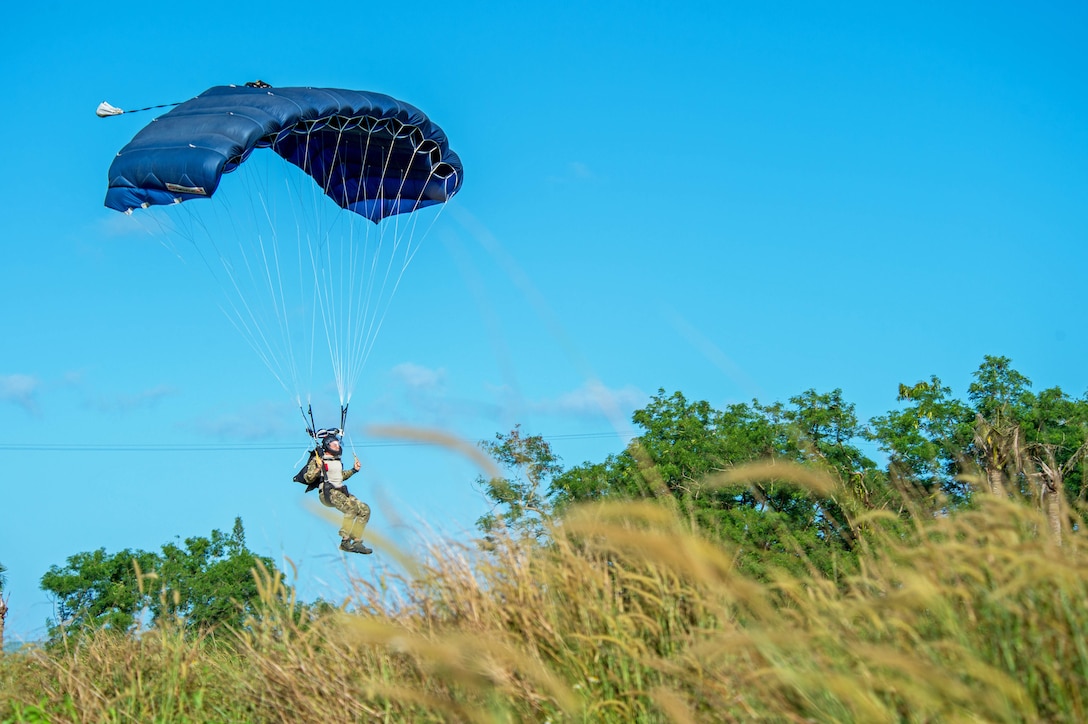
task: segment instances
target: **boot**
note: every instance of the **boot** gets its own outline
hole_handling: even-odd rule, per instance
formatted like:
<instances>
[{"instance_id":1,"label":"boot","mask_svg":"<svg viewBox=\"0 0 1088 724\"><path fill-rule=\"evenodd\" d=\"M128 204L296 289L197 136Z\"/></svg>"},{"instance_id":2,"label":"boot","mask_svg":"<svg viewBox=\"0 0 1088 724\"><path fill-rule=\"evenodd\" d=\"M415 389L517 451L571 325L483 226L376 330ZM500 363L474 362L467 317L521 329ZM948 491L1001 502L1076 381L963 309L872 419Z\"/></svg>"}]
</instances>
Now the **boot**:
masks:
<instances>
[{"instance_id":1,"label":"boot","mask_svg":"<svg viewBox=\"0 0 1088 724\"><path fill-rule=\"evenodd\" d=\"M365 546L361 540L356 541L356 540L345 538L340 543L339 548L344 551L361 554L371 554L373 550Z\"/></svg>"}]
</instances>

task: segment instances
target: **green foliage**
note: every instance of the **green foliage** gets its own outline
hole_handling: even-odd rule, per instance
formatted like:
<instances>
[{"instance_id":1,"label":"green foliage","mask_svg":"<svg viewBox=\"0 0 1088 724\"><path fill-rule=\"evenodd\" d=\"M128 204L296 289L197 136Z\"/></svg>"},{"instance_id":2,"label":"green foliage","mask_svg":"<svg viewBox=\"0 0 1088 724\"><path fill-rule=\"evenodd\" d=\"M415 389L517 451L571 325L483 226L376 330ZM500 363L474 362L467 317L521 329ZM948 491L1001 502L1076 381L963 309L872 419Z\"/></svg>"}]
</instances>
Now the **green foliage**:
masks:
<instances>
[{"instance_id":1,"label":"green foliage","mask_svg":"<svg viewBox=\"0 0 1088 724\"><path fill-rule=\"evenodd\" d=\"M210 538L196 537L185 539L183 548L171 543L163 546L157 568L161 590L167 594L151 602L151 611L156 617L167 615L183 619L188 627L199 630L207 630L222 624L241 625L259 600L258 589L251 573L258 559L266 568L274 569L273 561L266 557L258 557L246 548L241 519L236 519L232 533L228 536L217 530L212 531Z\"/></svg>"},{"instance_id":2,"label":"green foliage","mask_svg":"<svg viewBox=\"0 0 1088 724\"><path fill-rule=\"evenodd\" d=\"M722 481L722 474L756 461L799 463L830 473L855 492L850 513L885 510L904 516L903 488L917 488L928 495L927 514L969 504L981 480L986 491L997 485L1018 491L1027 499L1039 499L1045 485L1056 486L1072 501L1088 496L1083 480L1088 449L1088 399L1073 400L1056 388L1032 395L1030 380L1013 368L1008 358L987 356L974 374L967 401L958 400L936 375L911 386L900 384L897 400L903 406L862 424L840 390L824 393L808 390L781 403L732 404L719 411L705 401L688 401L682 393L660 391L631 420L644 431L622 452L554 474L545 499L558 511L589 501L667 498L676 503L696 526L729 540L745 543L743 562L754 570L764 568L763 560L785 556L778 532L787 526L810 558L829 566L837 551L850 551L859 531L850 529L841 501L818 496L770 476L757 481ZM518 487L496 485L491 498L519 515L515 502L521 498ZM883 469L861 451L861 443L875 443L888 460ZM1076 516L1075 511L1056 512L1052 505L1051 529L1057 530L1063 516Z\"/></svg>"},{"instance_id":3,"label":"green foliage","mask_svg":"<svg viewBox=\"0 0 1088 724\"><path fill-rule=\"evenodd\" d=\"M921 382L909 387L900 383L897 401L907 403L905 408L874 418L865 434L869 439L874 440L889 457L889 468L896 477L913 481L930 490L936 489L949 497L954 504L966 502L970 496L970 487L959 477L964 457L970 449L974 432L974 411L964 403L951 397L951 389L943 384L938 377L933 376L926 382Z\"/></svg>"},{"instance_id":4,"label":"green foliage","mask_svg":"<svg viewBox=\"0 0 1088 724\"><path fill-rule=\"evenodd\" d=\"M782 452L784 456L803 462L815 459L829 466L841 476L845 478L872 470L876 465L855 445L863 430L857 418L854 405L843 400L841 388L828 393L818 393L811 389L788 400L792 406L783 412L782 416L792 434L791 445Z\"/></svg>"},{"instance_id":5,"label":"green foliage","mask_svg":"<svg viewBox=\"0 0 1088 724\"><path fill-rule=\"evenodd\" d=\"M50 638L54 637L66 630L77 630L90 627L99 627L126 633L138 626L137 618L149 601L143 587L143 581L136 571L152 571L157 560L155 554L127 549L111 555L102 548L92 552L79 553L69 557L64 569L53 565L41 579L41 588L55 598L56 623L50 623Z\"/></svg>"},{"instance_id":6,"label":"green foliage","mask_svg":"<svg viewBox=\"0 0 1088 724\"><path fill-rule=\"evenodd\" d=\"M653 477L641 475L635 480L619 486L621 490L631 490L636 486L643 495L664 493L662 486L675 496L698 495L697 482L711 471L720 469L724 457L722 429L717 412L705 401L689 403L679 391L666 398L663 390L659 390L649 406L634 413L631 420L646 431L639 439L639 450L628 449L628 453L637 460L640 454L645 454L644 461L652 462Z\"/></svg>"},{"instance_id":7,"label":"green foliage","mask_svg":"<svg viewBox=\"0 0 1088 724\"><path fill-rule=\"evenodd\" d=\"M493 504L492 511L478 520L477 525L486 536L490 536L498 530L504 528L535 541L543 540L546 535L545 526L551 516L552 504L547 498L546 487L551 478L561 470L560 459L554 455L549 444L541 436L523 436L518 425L508 434L496 434L495 441L482 441L479 446L512 476L487 479L480 477L475 482Z\"/></svg>"},{"instance_id":8,"label":"green foliage","mask_svg":"<svg viewBox=\"0 0 1088 724\"><path fill-rule=\"evenodd\" d=\"M1011 359L1002 356L998 357L987 355L977 371L973 374L974 380L968 388L968 396L978 414L998 425L1014 422L1023 408L1031 404L1029 389L1032 381L1011 367Z\"/></svg>"},{"instance_id":9,"label":"green foliage","mask_svg":"<svg viewBox=\"0 0 1088 724\"><path fill-rule=\"evenodd\" d=\"M898 400L906 406L873 419L866 434L889 456L889 474L940 492L949 506L968 504L982 479L989 483L981 488L988 491L993 480L1027 500L1037 500L1054 485L1071 501L1083 501L1085 494L1083 463L1088 432L1088 398L1073 399L1057 387L1034 394L1030 390L1031 380L1013 368L1009 358L988 356L974 373L966 402L954 398L937 376L911 386L900 384ZM1061 515L1080 515L1071 509Z\"/></svg>"},{"instance_id":10,"label":"green foliage","mask_svg":"<svg viewBox=\"0 0 1088 724\"><path fill-rule=\"evenodd\" d=\"M1085 485L1084 464L1086 443L1088 439L1088 397L1072 399L1058 387L1045 390L1030 398L1026 407L1020 414L1020 423L1023 429L1028 453L1036 464L1062 469L1065 495L1071 500L1085 503L1087 492Z\"/></svg>"},{"instance_id":11,"label":"green foliage","mask_svg":"<svg viewBox=\"0 0 1088 724\"><path fill-rule=\"evenodd\" d=\"M1026 500L1049 501L1051 530L1057 535L1059 524L1084 523L1084 517L1075 509L1059 510L1054 496L1059 494L1071 501L1083 501L1085 495L1083 462L1088 442L1088 398L1073 399L1057 387L1044 390L1037 394L1030 392L1031 380L1013 368L1008 358L987 356L973 376L968 395L974 415L974 441L967 449L971 463L984 472L988 481L1003 480L1006 492L1017 494Z\"/></svg>"},{"instance_id":12,"label":"green foliage","mask_svg":"<svg viewBox=\"0 0 1088 724\"><path fill-rule=\"evenodd\" d=\"M57 620L50 623L50 640L89 629L103 628L122 634L165 619L178 619L191 631L207 631L222 625L240 626L259 603L259 593L251 572L257 563L275 571L272 559L257 556L246 548L241 520L237 518L230 536L213 529L210 538L196 537L185 539L183 547L171 542L163 546L161 553L127 550L108 555L104 549L70 556L64 567L52 566L41 580L42 589L55 597Z\"/></svg>"},{"instance_id":13,"label":"green foliage","mask_svg":"<svg viewBox=\"0 0 1088 724\"><path fill-rule=\"evenodd\" d=\"M862 431L852 405L845 402L839 389L824 395L811 390L790 399L790 405L732 404L719 412L706 401L689 402L680 391L667 396L661 389L646 408L636 411L631 419L645 431L624 452L598 464L586 464L557 475L550 490L559 508L592 500L667 497L686 511L696 526L726 540L742 543L739 562L749 571L764 571L781 565L800 566L800 551L827 571L834 567L836 556L851 548L853 536L838 503L773 476L766 480L729 482L713 481L712 477L760 460L808 464L852 482L869 493L865 504L877 506L887 497L876 493L886 487L876 467L854 443Z\"/></svg>"}]
</instances>

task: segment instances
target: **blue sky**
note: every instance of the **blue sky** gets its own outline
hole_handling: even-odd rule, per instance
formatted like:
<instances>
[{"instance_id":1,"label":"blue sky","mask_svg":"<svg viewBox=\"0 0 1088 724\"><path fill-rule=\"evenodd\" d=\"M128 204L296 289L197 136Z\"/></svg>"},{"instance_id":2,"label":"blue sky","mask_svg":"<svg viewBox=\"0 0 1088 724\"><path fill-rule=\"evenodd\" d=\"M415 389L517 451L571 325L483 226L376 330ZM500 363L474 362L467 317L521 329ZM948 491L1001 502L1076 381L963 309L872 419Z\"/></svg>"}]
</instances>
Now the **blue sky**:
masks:
<instances>
[{"instance_id":1,"label":"blue sky","mask_svg":"<svg viewBox=\"0 0 1088 724\"><path fill-rule=\"evenodd\" d=\"M157 550L167 542L245 523L250 548L295 564L304 594L334 596L347 574L374 576L389 558L338 556L335 529L308 509L291 477L307 445L297 408L178 259L151 237L118 232L119 215L102 207L108 163L153 113L97 119L99 101L131 109L186 100L211 86L251 81L373 90L416 104L444 128L465 166L465 183L406 273L351 405L350 441L363 462L363 484L351 486L374 507L372 530L407 544L418 530L463 538L487 507L472 483L480 471L462 455L443 446L409 445L368 431L367 425L410 425L476 441L514 426L548 437L568 465L622 450L630 415L660 387L717 405L841 388L863 419L894 409L897 385L938 375L961 396L984 355L1006 355L1039 389L1056 385L1077 396L1086 391L1083 275L1088 224L1088 63L1082 50L1088 12L1082 3L832 3L595 3L592 7L466 2L411 8L358 4L309 14L297 3L238 4L215 16L155 4L58 2L9 9L0 33L10 133L0 188L5 208L0 316L0 561L8 567L9 638L39 637L53 608L37 583L49 566L94 548ZM315 390L315 409L335 410L335 392Z\"/></svg>"}]
</instances>

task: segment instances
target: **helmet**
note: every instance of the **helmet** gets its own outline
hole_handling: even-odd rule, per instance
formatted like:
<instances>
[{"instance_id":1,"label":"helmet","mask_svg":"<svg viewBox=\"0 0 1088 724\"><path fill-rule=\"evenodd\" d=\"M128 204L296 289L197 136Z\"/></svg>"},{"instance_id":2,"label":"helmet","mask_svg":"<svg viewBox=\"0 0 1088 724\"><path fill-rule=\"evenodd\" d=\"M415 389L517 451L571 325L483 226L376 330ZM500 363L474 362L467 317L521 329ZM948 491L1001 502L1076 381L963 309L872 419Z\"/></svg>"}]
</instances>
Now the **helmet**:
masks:
<instances>
[{"instance_id":1,"label":"helmet","mask_svg":"<svg viewBox=\"0 0 1088 724\"><path fill-rule=\"evenodd\" d=\"M333 442L340 444L340 439L334 434L330 434L324 437L323 437L321 442L322 450L326 452L330 452L330 447Z\"/></svg>"}]
</instances>

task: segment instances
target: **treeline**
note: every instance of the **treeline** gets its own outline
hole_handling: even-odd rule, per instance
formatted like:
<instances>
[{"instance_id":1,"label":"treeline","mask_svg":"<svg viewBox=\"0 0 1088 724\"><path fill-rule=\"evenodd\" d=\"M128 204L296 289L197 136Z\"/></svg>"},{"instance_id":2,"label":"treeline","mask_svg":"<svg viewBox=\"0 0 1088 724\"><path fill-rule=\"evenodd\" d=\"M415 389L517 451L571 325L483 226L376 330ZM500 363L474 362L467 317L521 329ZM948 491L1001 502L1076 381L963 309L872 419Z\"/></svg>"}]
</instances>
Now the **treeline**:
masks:
<instances>
[{"instance_id":1,"label":"treeline","mask_svg":"<svg viewBox=\"0 0 1088 724\"><path fill-rule=\"evenodd\" d=\"M221 628L239 628L262 609L261 593L253 569L259 568L281 586L284 578L271 558L258 555L247 547L242 519L236 518L230 534L214 529L209 536L192 536L179 543L165 543L159 552L129 549L110 553L102 549L71 555L63 566L54 565L42 576L41 587L54 601L55 617L47 621L49 645L59 645L71 638L100 630L124 634L147 630L167 621L197 635L209 635Z\"/></svg>"},{"instance_id":2,"label":"treeline","mask_svg":"<svg viewBox=\"0 0 1088 724\"><path fill-rule=\"evenodd\" d=\"M866 511L890 511L901 517L945 514L970 505L980 493L1013 498L1044 509L1052 542L1060 545L1064 531L1083 522L1085 453L1088 448L1088 397L1072 397L1057 386L1033 393L1032 384L1006 357L987 356L974 374L965 399L960 399L937 377L898 388L899 408L863 423L839 389L824 393L809 389L783 403L742 403L716 409L705 401L690 401L680 392L658 391L649 404L632 415L641 432L623 452L565 469L544 438L523 435L519 427L481 445L512 474L508 477L476 480L495 506L477 523L486 534L505 527L521 536L543 541L547 527L573 505L591 501L666 499L676 504L699 531L740 546L739 563L751 570L816 564L826 572L842 554L850 554L860 531L853 521ZM827 473L851 493L819 495L796 484L795 464ZM862 451L876 446L887 460L880 465ZM730 475L743 466L744 476Z\"/></svg>"}]
</instances>

